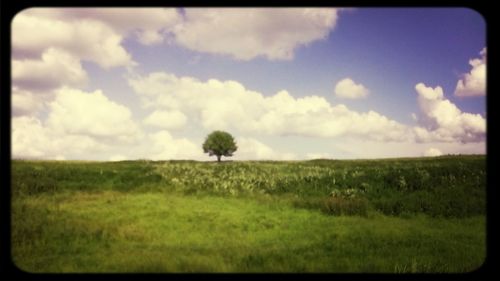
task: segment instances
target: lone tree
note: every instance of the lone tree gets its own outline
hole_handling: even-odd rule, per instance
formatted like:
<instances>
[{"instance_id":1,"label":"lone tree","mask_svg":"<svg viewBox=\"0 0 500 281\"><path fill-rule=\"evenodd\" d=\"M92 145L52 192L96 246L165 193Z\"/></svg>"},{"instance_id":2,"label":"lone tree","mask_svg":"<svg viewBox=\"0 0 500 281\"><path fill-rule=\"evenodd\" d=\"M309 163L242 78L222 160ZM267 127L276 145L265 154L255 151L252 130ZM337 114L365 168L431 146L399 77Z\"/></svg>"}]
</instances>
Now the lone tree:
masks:
<instances>
[{"instance_id":1,"label":"lone tree","mask_svg":"<svg viewBox=\"0 0 500 281\"><path fill-rule=\"evenodd\" d=\"M217 155L217 161L220 162L221 160L221 156L229 157L234 155L232 154L238 149L235 142L233 136L226 132L222 131L214 131L208 135L203 145L203 149L204 153L209 153L209 156Z\"/></svg>"}]
</instances>

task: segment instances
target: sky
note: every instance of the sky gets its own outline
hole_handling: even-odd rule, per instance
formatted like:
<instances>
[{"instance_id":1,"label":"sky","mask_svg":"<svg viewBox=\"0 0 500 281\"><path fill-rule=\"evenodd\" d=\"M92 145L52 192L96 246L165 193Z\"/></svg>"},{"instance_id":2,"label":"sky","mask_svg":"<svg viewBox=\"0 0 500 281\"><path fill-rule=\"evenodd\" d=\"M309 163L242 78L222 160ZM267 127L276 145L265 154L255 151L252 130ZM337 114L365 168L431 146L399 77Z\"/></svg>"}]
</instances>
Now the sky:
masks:
<instances>
[{"instance_id":1,"label":"sky","mask_svg":"<svg viewBox=\"0 0 500 281\"><path fill-rule=\"evenodd\" d=\"M214 160L202 151L202 144L209 133L215 130L227 131L234 136L238 147L232 160L299 160L320 158L349 159L436 156L447 154L486 154L486 25L480 13L465 8L135 8L29 8L18 13L11 22L12 102L12 159L92 160L109 161L141 159L162 160L175 159Z\"/></svg>"}]
</instances>

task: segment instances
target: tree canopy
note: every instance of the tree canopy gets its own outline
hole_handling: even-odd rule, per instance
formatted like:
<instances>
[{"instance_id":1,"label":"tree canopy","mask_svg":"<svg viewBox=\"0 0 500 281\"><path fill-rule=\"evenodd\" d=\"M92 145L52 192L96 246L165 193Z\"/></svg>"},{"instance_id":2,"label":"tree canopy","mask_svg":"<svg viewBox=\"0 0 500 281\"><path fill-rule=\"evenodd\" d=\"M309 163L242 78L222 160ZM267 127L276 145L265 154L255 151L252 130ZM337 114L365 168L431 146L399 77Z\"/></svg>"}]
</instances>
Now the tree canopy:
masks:
<instances>
[{"instance_id":1,"label":"tree canopy","mask_svg":"<svg viewBox=\"0 0 500 281\"><path fill-rule=\"evenodd\" d=\"M217 162L221 162L221 156L229 157L234 155L233 154L238 148L232 135L226 132L222 131L214 131L207 136L205 141L203 144L203 149L204 153L208 153L210 157L214 155L217 157Z\"/></svg>"}]
</instances>

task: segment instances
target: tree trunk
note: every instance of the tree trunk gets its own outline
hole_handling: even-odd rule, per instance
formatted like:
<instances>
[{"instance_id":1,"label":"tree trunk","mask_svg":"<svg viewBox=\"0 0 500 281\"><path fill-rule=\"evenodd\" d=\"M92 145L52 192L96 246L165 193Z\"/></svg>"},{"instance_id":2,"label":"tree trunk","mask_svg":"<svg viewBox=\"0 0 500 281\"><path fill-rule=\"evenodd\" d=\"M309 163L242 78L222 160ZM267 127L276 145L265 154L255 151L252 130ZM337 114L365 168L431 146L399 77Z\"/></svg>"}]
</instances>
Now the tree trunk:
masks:
<instances>
[{"instance_id":1,"label":"tree trunk","mask_svg":"<svg viewBox=\"0 0 500 281\"><path fill-rule=\"evenodd\" d=\"M217 161L220 162L221 162L221 155L216 155L217 157Z\"/></svg>"}]
</instances>

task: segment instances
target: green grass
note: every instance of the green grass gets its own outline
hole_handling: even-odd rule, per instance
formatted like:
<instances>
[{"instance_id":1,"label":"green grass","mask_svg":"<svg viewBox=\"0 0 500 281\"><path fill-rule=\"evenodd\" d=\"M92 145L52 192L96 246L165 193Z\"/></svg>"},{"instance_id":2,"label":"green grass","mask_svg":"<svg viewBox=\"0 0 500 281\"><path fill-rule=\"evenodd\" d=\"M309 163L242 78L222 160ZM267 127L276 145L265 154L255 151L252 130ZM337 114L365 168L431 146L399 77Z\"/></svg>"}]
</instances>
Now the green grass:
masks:
<instances>
[{"instance_id":1,"label":"green grass","mask_svg":"<svg viewBox=\"0 0 500 281\"><path fill-rule=\"evenodd\" d=\"M297 162L236 162L220 164L180 161L165 162L129 161L116 163L29 161L12 161L12 257L17 266L28 272L382 272L393 273L416 272L468 272L480 267L486 255L484 197L484 157L462 156L424 159L337 161L320 160ZM389 175L405 177L406 184L387 181ZM433 174L418 183L412 173ZM461 212L456 202L463 204Z\"/></svg>"}]
</instances>

